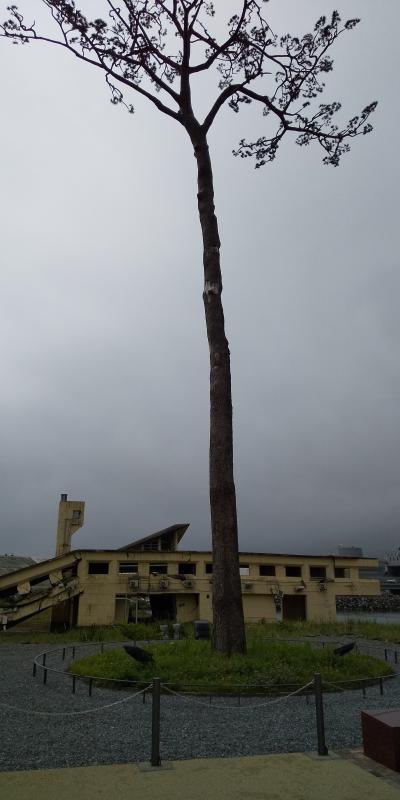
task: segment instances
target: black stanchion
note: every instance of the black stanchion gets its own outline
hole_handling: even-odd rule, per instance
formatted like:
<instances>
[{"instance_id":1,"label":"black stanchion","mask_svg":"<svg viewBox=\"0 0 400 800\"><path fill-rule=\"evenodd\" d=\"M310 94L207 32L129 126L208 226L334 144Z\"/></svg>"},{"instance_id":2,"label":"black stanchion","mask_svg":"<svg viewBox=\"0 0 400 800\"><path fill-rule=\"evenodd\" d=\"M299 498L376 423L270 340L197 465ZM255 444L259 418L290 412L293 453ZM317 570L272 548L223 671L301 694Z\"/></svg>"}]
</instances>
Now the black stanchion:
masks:
<instances>
[{"instance_id":1,"label":"black stanchion","mask_svg":"<svg viewBox=\"0 0 400 800\"><path fill-rule=\"evenodd\" d=\"M314 689L315 697L316 719L318 754L321 756L328 756L328 750L325 741L325 732L324 719L323 702L321 674L317 673L314 676Z\"/></svg>"},{"instance_id":2,"label":"black stanchion","mask_svg":"<svg viewBox=\"0 0 400 800\"><path fill-rule=\"evenodd\" d=\"M62 651L62 659L64 662L66 653L66 648L64 647Z\"/></svg>"},{"instance_id":3,"label":"black stanchion","mask_svg":"<svg viewBox=\"0 0 400 800\"><path fill-rule=\"evenodd\" d=\"M34 661L33 664L32 676L34 677L36 676L37 666L36 661Z\"/></svg>"},{"instance_id":4,"label":"black stanchion","mask_svg":"<svg viewBox=\"0 0 400 800\"><path fill-rule=\"evenodd\" d=\"M72 660L76 659L75 658L75 651L76 649L74 645L72 648Z\"/></svg>"},{"instance_id":5,"label":"black stanchion","mask_svg":"<svg viewBox=\"0 0 400 800\"><path fill-rule=\"evenodd\" d=\"M160 679L154 677L152 687L152 734L151 757L151 766L155 767L161 765L160 750L160 696L161 692Z\"/></svg>"},{"instance_id":6,"label":"black stanchion","mask_svg":"<svg viewBox=\"0 0 400 800\"><path fill-rule=\"evenodd\" d=\"M43 683L44 685L47 681L47 669L45 669L46 661L46 653L43 653L42 661L43 671Z\"/></svg>"},{"instance_id":7,"label":"black stanchion","mask_svg":"<svg viewBox=\"0 0 400 800\"><path fill-rule=\"evenodd\" d=\"M386 647L384 650L384 656L386 662L388 659L388 653Z\"/></svg>"}]
</instances>

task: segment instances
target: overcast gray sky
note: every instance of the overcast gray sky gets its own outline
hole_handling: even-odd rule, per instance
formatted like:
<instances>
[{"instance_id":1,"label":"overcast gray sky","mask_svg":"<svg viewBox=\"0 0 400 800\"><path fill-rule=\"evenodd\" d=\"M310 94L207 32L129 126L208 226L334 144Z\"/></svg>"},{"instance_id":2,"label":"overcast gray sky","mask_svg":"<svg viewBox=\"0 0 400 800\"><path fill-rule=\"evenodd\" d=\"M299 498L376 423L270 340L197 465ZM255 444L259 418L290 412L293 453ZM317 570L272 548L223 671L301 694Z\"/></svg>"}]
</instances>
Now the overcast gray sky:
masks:
<instances>
[{"instance_id":1,"label":"overcast gray sky","mask_svg":"<svg viewBox=\"0 0 400 800\"><path fill-rule=\"evenodd\" d=\"M59 493L86 500L86 525L74 538L74 547L116 547L177 521L192 523L182 545L200 550L210 548L208 492L208 352L202 301L202 251L197 211L195 162L184 130L137 98L135 116L112 106L100 72L47 45L14 46L1 38L1 194L0 344L2 373L0 444L0 551L41 556L53 554ZM366 553L379 554L400 544L399 305L398 233L399 223L398 95L400 6L398 0L342 0L339 9L345 17L362 16L362 24L336 44L334 73L327 77L326 100L341 99L346 120L372 100L379 99L372 135L355 140L339 169L324 167L319 147L299 148L288 138L274 163L256 171L251 161L232 158L231 151L241 137L256 138L263 133L264 118L254 107L238 118L228 109L219 115L209 138L214 165L217 212L221 231L225 314L232 359L236 478L241 549L274 552L335 552L338 543L363 545ZM321 14L333 10L326 0L272 0L265 9L276 32L307 33ZM205 111L216 90L207 80L195 86L195 105ZM20 7L38 20L44 19L41 0L21 0ZM236 0L216 0L229 17L237 8ZM97 10L101 0L86 0L86 8Z\"/></svg>"}]
</instances>

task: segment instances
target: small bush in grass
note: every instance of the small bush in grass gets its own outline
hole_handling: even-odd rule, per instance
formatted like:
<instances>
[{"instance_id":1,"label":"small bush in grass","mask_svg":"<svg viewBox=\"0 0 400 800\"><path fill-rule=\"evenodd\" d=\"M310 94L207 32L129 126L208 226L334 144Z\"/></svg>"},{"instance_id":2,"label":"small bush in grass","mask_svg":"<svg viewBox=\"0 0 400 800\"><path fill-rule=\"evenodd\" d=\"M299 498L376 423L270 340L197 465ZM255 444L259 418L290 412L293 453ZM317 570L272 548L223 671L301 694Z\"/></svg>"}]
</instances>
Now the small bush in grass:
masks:
<instances>
[{"instance_id":1,"label":"small bush in grass","mask_svg":"<svg viewBox=\"0 0 400 800\"><path fill-rule=\"evenodd\" d=\"M106 640L108 632L108 629L94 625L82 628L77 628L76 633L76 641L83 642L94 642L98 641L101 642Z\"/></svg>"},{"instance_id":2,"label":"small bush in grass","mask_svg":"<svg viewBox=\"0 0 400 800\"><path fill-rule=\"evenodd\" d=\"M126 623L118 625L118 630L123 636L130 640L143 641L158 640L162 638L160 628L158 624L136 623Z\"/></svg>"}]
</instances>

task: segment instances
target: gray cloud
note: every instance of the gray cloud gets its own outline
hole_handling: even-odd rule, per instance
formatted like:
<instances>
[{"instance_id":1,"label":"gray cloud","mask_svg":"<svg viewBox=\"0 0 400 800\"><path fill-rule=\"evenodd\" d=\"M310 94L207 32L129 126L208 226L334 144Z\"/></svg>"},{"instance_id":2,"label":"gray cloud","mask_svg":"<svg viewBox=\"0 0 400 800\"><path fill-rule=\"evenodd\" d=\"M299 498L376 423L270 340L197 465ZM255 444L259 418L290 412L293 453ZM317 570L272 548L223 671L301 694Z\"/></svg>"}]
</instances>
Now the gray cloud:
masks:
<instances>
[{"instance_id":1,"label":"gray cloud","mask_svg":"<svg viewBox=\"0 0 400 800\"><path fill-rule=\"evenodd\" d=\"M59 492L87 500L87 525L76 537L76 546L115 546L177 521L192 521L186 539L187 547L209 548L208 466L208 356L202 304L201 241L196 209L195 163L183 131L138 100L135 117L112 107L100 75L64 54L38 47L17 48L0 41L3 122L0 133L2 157L0 315L3 386L1 397L1 551L49 555L54 547L56 508ZM400 14L396 0L386 1L384 14L372 0L352 0L343 5L348 16L362 16L362 25L338 45L334 75L328 77L327 97L342 98L346 118L375 98L380 100L372 135L356 142L338 170L323 168L317 148L300 149L288 140L274 164L254 172L250 162L233 159L230 152L242 135L260 135L263 119L251 107L239 119L228 111L217 120L210 139L214 161L217 211L221 228L225 311L232 356L236 473L242 549L290 551L333 551L339 542L364 545L366 552L379 553L398 544L400 509L399 374L397 353L399 337L398 205L397 110L393 103L399 64L396 35ZM326 8L321 0L311 0L306 5L287 0L268 4L274 29L303 32ZM198 86L197 102L206 109L211 85Z\"/></svg>"}]
</instances>

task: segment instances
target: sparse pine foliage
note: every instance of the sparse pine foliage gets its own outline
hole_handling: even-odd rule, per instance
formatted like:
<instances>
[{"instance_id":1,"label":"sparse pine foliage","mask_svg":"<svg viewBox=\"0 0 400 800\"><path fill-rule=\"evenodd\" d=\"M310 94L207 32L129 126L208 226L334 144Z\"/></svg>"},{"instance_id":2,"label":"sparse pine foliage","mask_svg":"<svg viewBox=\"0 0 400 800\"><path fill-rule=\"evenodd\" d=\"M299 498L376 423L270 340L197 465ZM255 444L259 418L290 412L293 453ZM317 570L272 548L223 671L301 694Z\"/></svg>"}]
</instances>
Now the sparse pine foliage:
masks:
<instances>
[{"instance_id":1,"label":"sparse pine foliage","mask_svg":"<svg viewBox=\"0 0 400 800\"><path fill-rule=\"evenodd\" d=\"M133 97L140 95L186 130L197 161L198 175L198 206L203 238L204 302L210 358L210 498L214 565L213 582L214 647L227 654L244 652L246 648L238 560L238 545L235 488L234 484L230 356L224 325L219 231L214 206L213 176L207 134L220 110L226 105L236 114L249 104L260 105L260 129L255 140L242 138L233 153L243 158L253 158L257 169L274 160L284 135L292 132L298 145L319 144L323 151L323 163L335 166L349 149L351 139L372 131L369 119L376 106L374 101L342 126L337 121L341 106L337 101L319 102L325 87L325 77L333 68L331 52L337 39L358 25L359 19L343 21L337 11L318 19L312 32L299 36L288 34L280 36L272 30L265 15L266 0L235 0L236 13L228 19L221 37L221 4L203 0L82 0L82 9L72 0L26 0L28 17L15 5L8 6L8 17L0 27L0 35L17 44L46 42L67 50L76 57L102 71L111 93L111 102L134 112ZM197 76L213 70L216 81L215 95L204 118L200 120L192 99L192 85ZM51 25L44 31L39 30L32 18L34 5L47 8Z\"/></svg>"}]
</instances>

